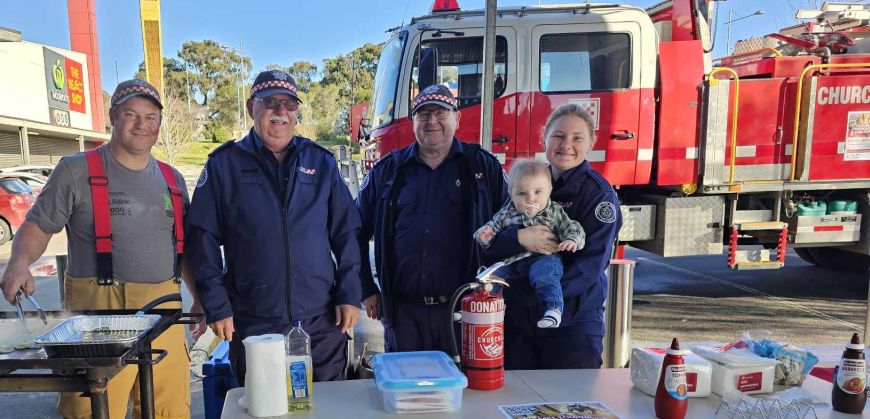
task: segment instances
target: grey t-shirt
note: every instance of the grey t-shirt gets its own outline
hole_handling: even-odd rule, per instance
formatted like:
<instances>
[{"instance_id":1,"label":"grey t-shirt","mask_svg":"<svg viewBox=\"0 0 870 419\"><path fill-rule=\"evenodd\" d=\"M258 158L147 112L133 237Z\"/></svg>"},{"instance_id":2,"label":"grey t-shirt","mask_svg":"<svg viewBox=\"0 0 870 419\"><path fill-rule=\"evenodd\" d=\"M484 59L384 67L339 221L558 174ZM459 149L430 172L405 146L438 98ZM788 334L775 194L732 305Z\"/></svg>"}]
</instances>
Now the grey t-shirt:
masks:
<instances>
[{"instance_id":1,"label":"grey t-shirt","mask_svg":"<svg viewBox=\"0 0 870 419\"><path fill-rule=\"evenodd\" d=\"M171 200L165 180L154 157L144 170L131 170L120 164L106 147L101 147L101 153L109 185L110 212L113 241L113 273L116 280L137 283L158 283L174 276L175 248L173 237L174 215ZM45 232L56 234L67 225L68 247L68 275L76 277L95 277L97 273L92 202L87 161L84 153L78 153L61 160L53 171L38 199L27 215L28 220L35 223ZM175 171L178 186L183 190L184 212L190 204L182 174Z\"/></svg>"}]
</instances>

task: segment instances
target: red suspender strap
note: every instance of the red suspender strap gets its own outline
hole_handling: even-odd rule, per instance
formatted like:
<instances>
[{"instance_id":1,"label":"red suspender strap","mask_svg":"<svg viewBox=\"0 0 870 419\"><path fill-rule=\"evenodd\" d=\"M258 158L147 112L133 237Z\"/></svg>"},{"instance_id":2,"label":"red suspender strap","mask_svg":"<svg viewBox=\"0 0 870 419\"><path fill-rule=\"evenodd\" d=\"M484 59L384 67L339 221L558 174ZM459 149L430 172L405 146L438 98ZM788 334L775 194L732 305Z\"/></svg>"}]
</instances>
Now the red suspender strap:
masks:
<instances>
[{"instance_id":1,"label":"red suspender strap","mask_svg":"<svg viewBox=\"0 0 870 419\"><path fill-rule=\"evenodd\" d=\"M158 164L169 189L174 215L174 236L176 251L175 269L174 270L176 282L181 279L181 267L184 244L184 234L183 213L184 209L183 202L183 192L181 188L177 186L177 182L174 171L171 166L161 161L157 161Z\"/></svg>"},{"instance_id":2,"label":"red suspender strap","mask_svg":"<svg viewBox=\"0 0 870 419\"><path fill-rule=\"evenodd\" d=\"M96 245L97 263L97 281L99 285L109 285L113 284L112 259L112 236L109 200L109 184L105 172L100 150L103 147L99 147L85 151L89 172L88 181L91 190L94 221L94 233Z\"/></svg>"}]
</instances>

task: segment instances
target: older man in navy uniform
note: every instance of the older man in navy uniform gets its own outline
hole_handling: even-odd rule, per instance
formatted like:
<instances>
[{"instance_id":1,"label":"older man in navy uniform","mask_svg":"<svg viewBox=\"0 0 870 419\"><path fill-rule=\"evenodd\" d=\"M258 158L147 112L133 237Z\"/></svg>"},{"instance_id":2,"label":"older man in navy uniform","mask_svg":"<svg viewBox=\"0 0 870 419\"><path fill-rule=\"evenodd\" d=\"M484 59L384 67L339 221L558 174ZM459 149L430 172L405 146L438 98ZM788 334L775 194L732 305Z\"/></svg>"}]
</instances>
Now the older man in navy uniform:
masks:
<instances>
[{"instance_id":1,"label":"older man in navy uniform","mask_svg":"<svg viewBox=\"0 0 870 419\"><path fill-rule=\"evenodd\" d=\"M413 101L411 114L416 142L381 158L367 176L356 202L361 215L360 246L363 253L361 274L365 308L371 318L381 318L385 328L385 347L389 351L439 350L451 352L448 322L448 302L451 295L459 286L472 280L481 261L478 247L473 244L472 233L487 222L501 207L508 197L504 173L496 157L476 145L462 142L454 137L460 117L456 99L446 86L434 85L421 91ZM375 258L380 290L374 282L368 262L368 244L373 235L375 240Z\"/></svg>"},{"instance_id":2,"label":"older man in navy uniform","mask_svg":"<svg viewBox=\"0 0 870 419\"><path fill-rule=\"evenodd\" d=\"M316 381L342 379L346 361L347 331L358 321L361 290L359 279L360 253L356 239L359 227L359 216L331 153L308 139L294 135L299 101L296 84L290 75L280 71L265 71L256 77L246 106L255 126L242 140L227 142L212 153L198 181L189 213L187 251L195 270L196 282L209 325L219 337L230 341L230 360L238 382L244 385L245 361L242 338L267 333L287 334L292 322L301 321L312 339L314 377ZM225 265L219 247L224 246Z\"/></svg>"}]
</instances>

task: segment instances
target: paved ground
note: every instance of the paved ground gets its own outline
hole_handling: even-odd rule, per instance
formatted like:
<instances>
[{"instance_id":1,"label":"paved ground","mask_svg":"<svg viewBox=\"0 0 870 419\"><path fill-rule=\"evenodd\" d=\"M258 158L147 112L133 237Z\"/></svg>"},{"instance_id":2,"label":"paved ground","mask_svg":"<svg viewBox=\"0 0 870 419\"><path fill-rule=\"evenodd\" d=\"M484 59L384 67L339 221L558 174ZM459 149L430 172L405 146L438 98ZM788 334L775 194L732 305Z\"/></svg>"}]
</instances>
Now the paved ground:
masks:
<instances>
[{"instance_id":1,"label":"paved ground","mask_svg":"<svg viewBox=\"0 0 870 419\"><path fill-rule=\"evenodd\" d=\"M634 290L632 342L665 342L673 335L688 341L711 340L726 341L736 338L746 329L770 329L780 339L802 345L827 345L844 343L855 332L864 333L869 273L845 273L832 271L807 264L792 252L788 253L785 267L777 270L731 271L725 265L725 256L662 258L643 251L630 249L627 256L637 261Z\"/></svg>"}]
</instances>

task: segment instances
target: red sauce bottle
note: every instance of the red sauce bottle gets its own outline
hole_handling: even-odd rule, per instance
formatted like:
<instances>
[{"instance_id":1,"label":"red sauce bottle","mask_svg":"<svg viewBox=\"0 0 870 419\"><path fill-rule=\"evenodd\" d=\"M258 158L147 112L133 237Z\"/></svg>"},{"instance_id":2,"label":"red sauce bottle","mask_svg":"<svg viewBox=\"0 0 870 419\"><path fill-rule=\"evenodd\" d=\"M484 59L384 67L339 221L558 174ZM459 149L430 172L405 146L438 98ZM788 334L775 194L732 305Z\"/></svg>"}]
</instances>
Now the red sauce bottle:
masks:
<instances>
[{"instance_id":1,"label":"red sauce bottle","mask_svg":"<svg viewBox=\"0 0 870 419\"><path fill-rule=\"evenodd\" d=\"M656 417L662 419L683 419L686 415L688 404L688 389L686 381L686 371L684 363L683 354L679 347L678 339L674 338L670 347L667 351L663 363L654 401Z\"/></svg>"},{"instance_id":2,"label":"red sauce bottle","mask_svg":"<svg viewBox=\"0 0 870 419\"><path fill-rule=\"evenodd\" d=\"M834 410L845 413L854 414L859 414L863 412L867 401L866 384L866 369L864 348L857 333L854 333L850 342L846 346L839 364L834 370L834 383L832 393L832 406Z\"/></svg>"}]
</instances>

